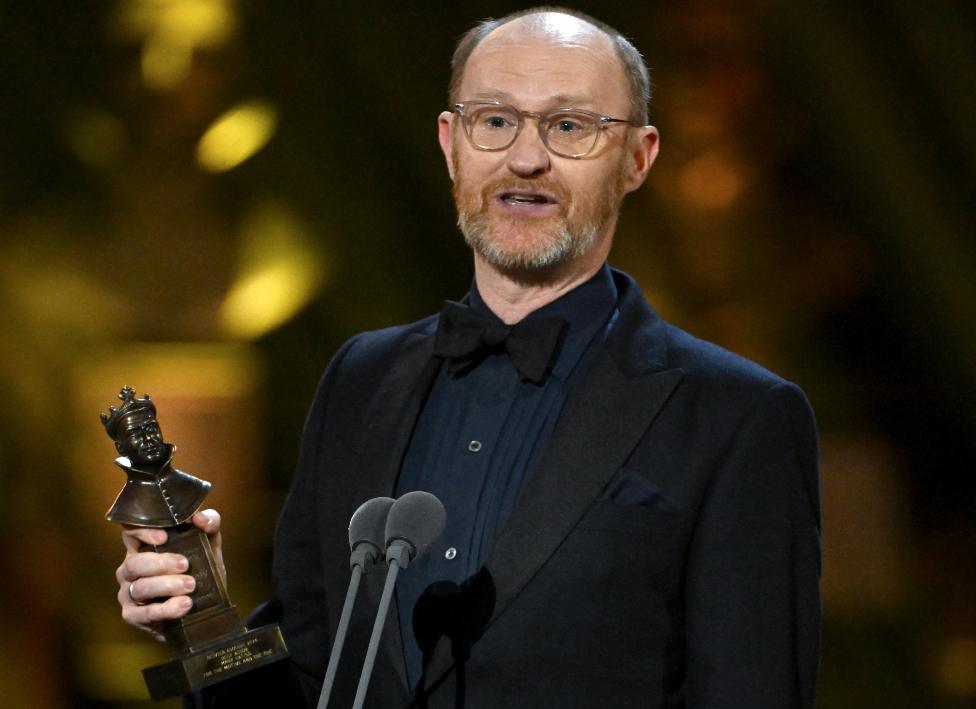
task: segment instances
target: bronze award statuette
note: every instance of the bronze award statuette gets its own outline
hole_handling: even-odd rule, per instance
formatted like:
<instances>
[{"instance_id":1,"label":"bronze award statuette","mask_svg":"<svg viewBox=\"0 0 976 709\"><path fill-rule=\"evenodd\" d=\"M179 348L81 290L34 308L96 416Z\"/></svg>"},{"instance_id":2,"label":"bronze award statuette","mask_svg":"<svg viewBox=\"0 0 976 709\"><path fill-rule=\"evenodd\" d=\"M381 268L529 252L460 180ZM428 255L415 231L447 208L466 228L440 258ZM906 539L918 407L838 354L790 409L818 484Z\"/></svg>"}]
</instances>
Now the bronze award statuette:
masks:
<instances>
[{"instance_id":1,"label":"bronze award statuette","mask_svg":"<svg viewBox=\"0 0 976 709\"><path fill-rule=\"evenodd\" d=\"M166 529L168 536L167 543L156 546L143 546L147 550L183 554L189 561L189 572L196 580L192 609L181 619L165 622L162 629L172 654L171 662L144 669L143 673L151 698L156 701L188 693L286 657L288 652L277 624L251 629L245 628L228 596L207 535L187 521L199 508L210 489L210 483L171 467L175 446L164 442L156 417L156 407L147 394L138 399L133 388L126 386L120 392L121 405L101 414L101 421L120 455L114 462L126 472L127 482L105 517L110 521L129 525Z\"/></svg>"}]
</instances>

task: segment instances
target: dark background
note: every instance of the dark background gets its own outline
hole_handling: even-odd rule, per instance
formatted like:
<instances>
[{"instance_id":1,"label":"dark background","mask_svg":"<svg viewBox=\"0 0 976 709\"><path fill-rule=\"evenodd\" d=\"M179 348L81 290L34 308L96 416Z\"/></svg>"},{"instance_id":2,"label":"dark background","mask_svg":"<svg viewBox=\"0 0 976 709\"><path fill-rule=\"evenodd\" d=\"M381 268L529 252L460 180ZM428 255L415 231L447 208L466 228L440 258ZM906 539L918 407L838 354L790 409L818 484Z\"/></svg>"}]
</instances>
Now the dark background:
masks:
<instances>
[{"instance_id":1,"label":"dark background","mask_svg":"<svg viewBox=\"0 0 976 709\"><path fill-rule=\"evenodd\" d=\"M248 482L215 484L214 503L225 513L232 596L245 611L267 593L267 554L275 517L291 475L305 409L331 353L352 333L419 318L467 290L471 256L456 231L450 187L436 140L435 117L447 104L448 61L456 38L475 21L525 6L502 2L349 4L158 0L11 2L0 3L0 546L4 613L0 636L0 694L17 707L141 707L139 670L159 652L118 619L113 571L122 556L116 530L100 519L122 481L95 417L114 397L130 372L148 372L165 431L182 418L180 465L204 477ZM976 481L976 277L976 21L972 4L957 0L875 3L704 1L684 3L575 3L629 35L648 59L657 88L650 115L662 134L662 153L645 187L625 204L611 263L634 274L663 316L798 382L809 394L822 428L825 620L820 707L976 707ZM274 117L259 149L231 169L207 170L194 158L202 135L224 111L255 100ZM235 326L226 314L235 293L258 273L244 307L254 327ZM255 326L265 307L278 314Z\"/></svg>"}]
</instances>

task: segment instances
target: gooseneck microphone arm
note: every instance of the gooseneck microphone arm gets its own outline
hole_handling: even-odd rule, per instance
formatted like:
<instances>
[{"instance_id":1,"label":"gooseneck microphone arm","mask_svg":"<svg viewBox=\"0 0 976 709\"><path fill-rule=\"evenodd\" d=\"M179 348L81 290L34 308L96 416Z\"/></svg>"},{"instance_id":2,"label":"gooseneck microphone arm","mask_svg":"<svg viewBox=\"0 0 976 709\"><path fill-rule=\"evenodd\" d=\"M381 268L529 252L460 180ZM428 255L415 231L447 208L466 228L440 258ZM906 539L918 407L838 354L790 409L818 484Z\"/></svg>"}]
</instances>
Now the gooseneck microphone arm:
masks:
<instances>
[{"instance_id":1,"label":"gooseneck microphone arm","mask_svg":"<svg viewBox=\"0 0 976 709\"><path fill-rule=\"evenodd\" d=\"M426 492L414 491L401 496L390 509L385 530L388 571L367 651L354 703L352 709L362 709L372 672L382 633L387 617L397 576L400 569L405 569L411 561L421 555L437 540L445 526L446 514L443 506L436 496Z\"/></svg>"},{"instance_id":2,"label":"gooseneck microphone arm","mask_svg":"<svg viewBox=\"0 0 976 709\"><path fill-rule=\"evenodd\" d=\"M388 497L377 497L369 500L361 505L351 517L349 529L351 576L339 622L337 627L325 677L316 709L327 709L337 672L339 662L362 575L383 558L383 550L385 539L385 527L389 512L395 501Z\"/></svg>"},{"instance_id":3,"label":"gooseneck microphone arm","mask_svg":"<svg viewBox=\"0 0 976 709\"><path fill-rule=\"evenodd\" d=\"M362 575L362 567L353 565L352 574L346 596L329 661L322 689L318 700L317 709L327 709L338 667L338 663L342 650L356 596L357 596Z\"/></svg>"},{"instance_id":4,"label":"gooseneck microphone arm","mask_svg":"<svg viewBox=\"0 0 976 709\"><path fill-rule=\"evenodd\" d=\"M409 564L410 554L407 543L400 541L396 541L387 549L386 556L389 567L384 587L378 608L354 703L352 709L362 709L371 676L383 629L389 609L398 572Z\"/></svg>"}]
</instances>

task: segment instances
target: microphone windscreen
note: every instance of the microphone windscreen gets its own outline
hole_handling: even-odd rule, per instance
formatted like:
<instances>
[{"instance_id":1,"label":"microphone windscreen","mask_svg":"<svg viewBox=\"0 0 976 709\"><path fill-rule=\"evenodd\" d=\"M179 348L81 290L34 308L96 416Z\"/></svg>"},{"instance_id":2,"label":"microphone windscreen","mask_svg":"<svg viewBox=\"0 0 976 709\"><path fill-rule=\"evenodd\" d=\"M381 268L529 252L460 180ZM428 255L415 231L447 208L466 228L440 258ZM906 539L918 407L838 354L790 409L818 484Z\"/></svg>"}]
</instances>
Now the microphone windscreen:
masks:
<instances>
[{"instance_id":1,"label":"microphone windscreen","mask_svg":"<svg viewBox=\"0 0 976 709\"><path fill-rule=\"evenodd\" d=\"M423 554L440 536L445 526L446 513L442 503L435 495L424 491L412 491L401 496L390 509L385 531L386 546L397 540L405 541L412 547L411 560Z\"/></svg>"},{"instance_id":2,"label":"microphone windscreen","mask_svg":"<svg viewBox=\"0 0 976 709\"><path fill-rule=\"evenodd\" d=\"M385 533L387 518L395 500L389 497L377 497L366 501L355 511L350 520L349 527L349 542L351 550L355 550L360 543L366 542L375 546L378 551L382 552L386 548Z\"/></svg>"}]
</instances>

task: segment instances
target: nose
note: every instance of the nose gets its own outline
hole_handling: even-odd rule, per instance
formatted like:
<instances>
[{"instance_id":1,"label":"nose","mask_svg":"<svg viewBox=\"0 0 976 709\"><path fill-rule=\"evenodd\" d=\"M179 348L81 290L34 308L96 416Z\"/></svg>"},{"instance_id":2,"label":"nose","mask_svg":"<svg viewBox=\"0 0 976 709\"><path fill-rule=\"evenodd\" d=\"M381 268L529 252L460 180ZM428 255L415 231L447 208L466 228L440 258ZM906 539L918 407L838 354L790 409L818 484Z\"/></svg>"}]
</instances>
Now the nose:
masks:
<instances>
[{"instance_id":1,"label":"nose","mask_svg":"<svg viewBox=\"0 0 976 709\"><path fill-rule=\"evenodd\" d=\"M534 120L524 124L514 143L508 148L507 157L507 165L511 172L521 177L530 177L540 175L548 171L551 165L549 152L542 141L537 125Z\"/></svg>"}]
</instances>

